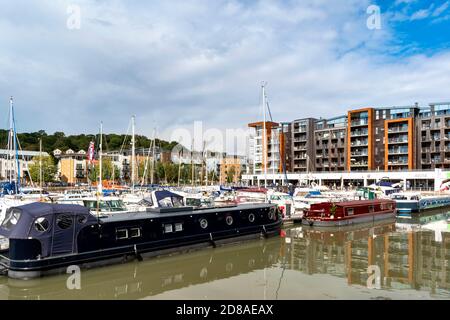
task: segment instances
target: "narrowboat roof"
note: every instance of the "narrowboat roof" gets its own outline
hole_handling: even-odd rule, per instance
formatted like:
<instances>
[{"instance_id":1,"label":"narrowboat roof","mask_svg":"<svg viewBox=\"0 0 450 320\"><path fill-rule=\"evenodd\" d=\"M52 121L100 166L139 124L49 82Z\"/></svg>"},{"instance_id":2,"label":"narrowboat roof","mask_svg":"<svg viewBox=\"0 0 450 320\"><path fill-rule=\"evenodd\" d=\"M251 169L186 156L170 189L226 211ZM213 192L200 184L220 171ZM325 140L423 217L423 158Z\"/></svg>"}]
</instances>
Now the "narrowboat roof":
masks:
<instances>
[{"instance_id":1,"label":"narrowboat roof","mask_svg":"<svg viewBox=\"0 0 450 320\"><path fill-rule=\"evenodd\" d=\"M154 218L159 218L162 216L168 217L173 216L181 216L189 214L195 214L216 213L226 211L231 211L246 210L254 208L268 208L276 206L272 204L260 203L262 204L244 204L235 206L219 207L200 209L194 209L190 207L172 208L166 212L157 210L149 210L145 212L139 212L117 213L106 216L101 216L100 219L101 222L109 222L131 220L149 219Z\"/></svg>"},{"instance_id":2,"label":"narrowboat roof","mask_svg":"<svg viewBox=\"0 0 450 320\"><path fill-rule=\"evenodd\" d=\"M40 217L47 214L58 213L64 213L77 215L78 214L89 214L90 212L88 208L83 206L72 204L59 204L55 203L55 204L39 202L35 202L33 203L27 204L17 207L24 213L32 217Z\"/></svg>"},{"instance_id":3,"label":"narrowboat roof","mask_svg":"<svg viewBox=\"0 0 450 320\"><path fill-rule=\"evenodd\" d=\"M350 206L357 206L370 205L382 203L394 203L394 201L389 199L377 199L373 200L358 200L350 201L338 202L334 204L337 206L345 207Z\"/></svg>"}]
</instances>

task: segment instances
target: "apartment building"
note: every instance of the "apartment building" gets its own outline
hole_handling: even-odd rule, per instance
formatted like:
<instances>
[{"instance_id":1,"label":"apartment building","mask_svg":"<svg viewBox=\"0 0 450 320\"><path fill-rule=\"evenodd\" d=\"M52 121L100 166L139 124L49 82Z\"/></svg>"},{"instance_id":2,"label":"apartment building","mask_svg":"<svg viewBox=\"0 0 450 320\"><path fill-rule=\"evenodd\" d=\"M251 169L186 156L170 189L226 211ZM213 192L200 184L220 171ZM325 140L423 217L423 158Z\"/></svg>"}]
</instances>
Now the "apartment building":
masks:
<instances>
[{"instance_id":1,"label":"apartment building","mask_svg":"<svg viewBox=\"0 0 450 320\"><path fill-rule=\"evenodd\" d=\"M257 175L267 173L267 174L274 173L278 173L282 172L285 165L286 152L284 147L286 142L283 130L288 130L285 124L280 125L279 123L273 122L257 122L248 124L249 128L254 128L255 132L252 139L253 149L254 154L253 159L253 174Z\"/></svg>"},{"instance_id":2,"label":"apartment building","mask_svg":"<svg viewBox=\"0 0 450 320\"><path fill-rule=\"evenodd\" d=\"M34 151L19 150L17 156L18 154L18 162L20 170L20 176L28 181L29 177L29 167L34 163L34 159L38 158L40 155L43 157L49 157L48 153L42 151L42 156L40 152ZM7 179L11 173L14 177L16 174L16 166L17 164L15 160L11 161L10 159L15 157L15 154L11 155L11 151L4 149L0 149L0 179Z\"/></svg>"},{"instance_id":3,"label":"apartment building","mask_svg":"<svg viewBox=\"0 0 450 320\"><path fill-rule=\"evenodd\" d=\"M417 136L416 160L418 164L418 168L423 169L450 168L450 102L444 103L432 103L426 108L421 109L416 120Z\"/></svg>"},{"instance_id":4,"label":"apartment building","mask_svg":"<svg viewBox=\"0 0 450 320\"><path fill-rule=\"evenodd\" d=\"M419 108L416 106L408 106L406 107L394 107L389 110L389 118L385 120L384 127L385 135L384 139L385 151L385 157L384 162L386 171L401 170L411 170L416 168L416 161L414 156L417 143L415 141L416 132L415 125L415 120L419 113Z\"/></svg>"},{"instance_id":5,"label":"apartment building","mask_svg":"<svg viewBox=\"0 0 450 320\"><path fill-rule=\"evenodd\" d=\"M88 170L87 159L86 151L82 150L76 152L69 148L65 153L58 149L53 151L53 154L58 161L58 174L61 181L66 182L70 184L81 183L87 183Z\"/></svg>"},{"instance_id":6,"label":"apartment building","mask_svg":"<svg viewBox=\"0 0 450 320\"><path fill-rule=\"evenodd\" d=\"M342 116L329 119L320 119L315 122L314 138L315 144L315 168L317 172L326 171L344 171L346 166L346 148L347 126L347 116Z\"/></svg>"},{"instance_id":7,"label":"apartment building","mask_svg":"<svg viewBox=\"0 0 450 320\"><path fill-rule=\"evenodd\" d=\"M397 106L382 108L369 107L347 111L347 115L327 119L305 118L283 123L266 122L267 141L263 144L262 123L249 124L257 130L253 148L255 161L254 175L262 174L265 162L267 166L267 173L286 173L362 171L396 171L420 169L429 170L450 168L450 102L432 103L425 107L419 107L417 103L409 106Z\"/></svg>"},{"instance_id":8,"label":"apartment building","mask_svg":"<svg viewBox=\"0 0 450 320\"><path fill-rule=\"evenodd\" d=\"M307 118L301 119L294 120L291 124L291 170L288 172L306 172L315 171L315 164L313 155L314 153L314 128L316 119L312 118Z\"/></svg>"},{"instance_id":9,"label":"apartment building","mask_svg":"<svg viewBox=\"0 0 450 320\"><path fill-rule=\"evenodd\" d=\"M220 173L219 178L220 184L235 183L239 182L241 173L243 169L242 164L241 157L237 156L230 156L223 158L220 162Z\"/></svg>"}]
</instances>

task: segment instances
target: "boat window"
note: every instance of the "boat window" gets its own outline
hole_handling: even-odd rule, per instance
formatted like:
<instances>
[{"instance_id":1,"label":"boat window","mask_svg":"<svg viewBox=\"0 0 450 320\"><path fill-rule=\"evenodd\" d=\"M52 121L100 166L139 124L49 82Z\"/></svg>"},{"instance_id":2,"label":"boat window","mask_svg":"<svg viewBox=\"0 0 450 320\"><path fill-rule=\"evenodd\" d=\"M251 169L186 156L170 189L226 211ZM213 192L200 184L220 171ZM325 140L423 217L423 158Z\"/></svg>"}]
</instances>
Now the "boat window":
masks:
<instances>
[{"instance_id":1,"label":"boat window","mask_svg":"<svg viewBox=\"0 0 450 320\"><path fill-rule=\"evenodd\" d=\"M149 207L153 206L152 200L149 198L145 198L147 199L143 199L137 203L139 204L137 205L146 206L144 207Z\"/></svg>"},{"instance_id":2,"label":"boat window","mask_svg":"<svg viewBox=\"0 0 450 320\"><path fill-rule=\"evenodd\" d=\"M164 227L164 233L171 233L173 232L173 228L172 224L165 224Z\"/></svg>"},{"instance_id":3,"label":"boat window","mask_svg":"<svg viewBox=\"0 0 450 320\"><path fill-rule=\"evenodd\" d=\"M186 205L188 206L192 206L196 207L201 206L201 199L191 198L186 198Z\"/></svg>"},{"instance_id":4,"label":"boat window","mask_svg":"<svg viewBox=\"0 0 450 320\"><path fill-rule=\"evenodd\" d=\"M126 211L126 208L124 204L121 200L113 200L106 202L108 203L111 210L112 211Z\"/></svg>"},{"instance_id":5,"label":"boat window","mask_svg":"<svg viewBox=\"0 0 450 320\"><path fill-rule=\"evenodd\" d=\"M248 217L248 218L250 222L254 222L255 220L255 215L252 213L250 213Z\"/></svg>"},{"instance_id":6,"label":"boat window","mask_svg":"<svg viewBox=\"0 0 450 320\"><path fill-rule=\"evenodd\" d=\"M130 238L137 238L141 236L141 228L131 228L130 231Z\"/></svg>"},{"instance_id":7,"label":"boat window","mask_svg":"<svg viewBox=\"0 0 450 320\"><path fill-rule=\"evenodd\" d=\"M128 230L126 229L116 229L116 239L118 240L123 239L127 239L128 237Z\"/></svg>"},{"instance_id":8,"label":"boat window","mask_svg":"<svg viewBox=\"0 0 450 320\"><path fill-rule=\"evenodd\" d=\"M229 215L230 216L227 216L225 220L226 220L227 225L232 225L233 223L233 217Z\"/></svg>"},{"instance_id":9,"label":"boat window","mask_svg":"<svg viewBox=\"0 0 450 320\"><path fill-rule=\"evenodd\" d=\"M354 209L352 208L347 208L349 209L346 209L348 217L349 216L350 216L354 214Z\"/></svg>"},{"instance_id":10,"label":"boat window","mask_svg":"<svg viewBox=\"0 0 450 320\"><path fill-rule=\"evenodd\" d=\"M275 208L272 208L269 210L268 217L270 220L275 220Z\"/></svg>"},{"instance_id":11,"label":"boat window","mask_svg":"<svg viewBox=\"0 0 450 320\"><path fill-rule=\"evenodd\" d=\"M56 220L56 223L59 228L62 229L62 230L71 228L72 224L73 221L71 216L69 215L59 215Z\"/></svg>"},{"instance_id":12,"label":"boat window","mask_svg":"<svg viewBox=\"0 0 450 320\"><path fill-rule=\"evenodd\" d=\"M77 220L79 224L83 224L87 222L87 216L85 215L79 215L77 219Z\"/></svg>"},{"instance_id":13,"label":"boat window","mask_svg":"<svg viewBox=\"0 0 450 320\"><path fill-rule=\"evenodd\" d=\"M181 223L176 223L175 226L175 232L178 232L183 230L183 224Z\"/></svg>"},{"instance_id":14,"label":"boat window","mask_svg":"<svg viewBox=\"0 0 450 320\"><path fill-rule=\"evenodd\" d=\"M13 227L17 224L21 216L21 211L17 209L13 209L9 210L2 224L3 227L8 230Z\"/></svg>"},{"instance_id":15,"label":"boat window","mask_svg":"<svg viewBox=\"0 0 450 320\"><path fill-rule=\"evenodd\" d=\"M34 225L35 229L39 232L43 232L47 231L49 227L49 223L47 219L43 217L40 217L36 219Z\"/></svg>"},{"instance_id":16,"label":"boat window","mask_svg":"<svg viewBox=\"0 0 450 320\"><path fill-rule=\"evenodd\" d=\"M375 206L371 205L369 207L369 212L372 213L375 211L374 207Z\"/></svg>"}]
</instances>

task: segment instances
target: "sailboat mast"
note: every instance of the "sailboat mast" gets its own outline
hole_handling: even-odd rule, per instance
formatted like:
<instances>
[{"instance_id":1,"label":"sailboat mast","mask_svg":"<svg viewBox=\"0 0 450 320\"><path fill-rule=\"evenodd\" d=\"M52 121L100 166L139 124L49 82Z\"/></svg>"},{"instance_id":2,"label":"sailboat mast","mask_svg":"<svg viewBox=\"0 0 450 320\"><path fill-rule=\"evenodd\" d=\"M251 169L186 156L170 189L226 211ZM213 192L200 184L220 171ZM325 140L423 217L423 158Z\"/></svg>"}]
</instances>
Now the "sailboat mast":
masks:
<instances>
[{"instance_id":1,"label":"sailboat mast","mask_svg":"<svg viewBox=\"0 0 450 320\"><path fill-rule=\"evenodd\" d=\"M131 176L132 191L134 194L135 176L135 117L133 114L132 119L132 153L131 158L132 174L131 172L132 178Z\"/></svg>"},{"instance_id":2,"label":"sailboat mast","mask_svg":"<svg viewBox=\"0 0 450 320\"><path fill-rule=\"evenodd\" d=\"M265 84L263 81L262 86L262 97L263 117L263 136L262 147L263 157L264 177L264 186L267 187L267 154L268 150L267 149L268 145L266 127L266 99L265 88Z\"/></svg>"},{"instance_id":3,"label":"sailboat mast","mask_svg":"<svg viewBox=\"0 0 450 320\"><path fill-rule=\"evenodd\" d=\"M13 123L13 98L11 95L10 99L9 124L10 131L9 129L8 144L8 149L9 151L8 156L9 176L9 182L12 183L13 179L13 170L14 166L13 161L14 155L13 138L14 140Z\"/></svg>"},{"instance_id":4,"label":"sailboat mast","mask_svg":"<svg viewBox=\"0 0 450 320\"><path fill-rule=\"evenodd\" d=\"M101 122L100 127L100 135L99 154L99 192L102 192L102 155L103 151L102 147L103 133L103 122Z\"/></svg>"},{"instance_id":5,"label":"sailboat mast","mask_svg":"<svg viewBox=\"0 0 450 320\"><path fill-rule=\"evenodd\" d=\"M153 186L154 180L155 162L155 158L156 142L156 128L154 129L153 140L152 157L151 175L151 183Z\"/></svg>"},{"instance_id":6,"label":"sailboat mast","mask_svg":"<svg viewBox=\"0 0 450 320\"><path fill-rule=\"evenodd\" d=\"M42 180L43 176L42 167L42 138L40 138L40 144L39 161L39 166L40 172L39 170L40 184L40 191L42 196Z\"/></svg>"}]
</instances>

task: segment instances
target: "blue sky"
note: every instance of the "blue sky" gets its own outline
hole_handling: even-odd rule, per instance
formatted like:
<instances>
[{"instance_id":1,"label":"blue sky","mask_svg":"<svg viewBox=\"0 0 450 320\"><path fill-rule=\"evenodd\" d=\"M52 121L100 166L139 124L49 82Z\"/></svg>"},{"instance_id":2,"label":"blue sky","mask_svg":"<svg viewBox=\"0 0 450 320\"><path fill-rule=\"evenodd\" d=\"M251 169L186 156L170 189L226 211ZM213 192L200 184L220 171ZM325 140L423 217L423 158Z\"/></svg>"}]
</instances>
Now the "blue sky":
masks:
<instances>
[{"instance_id":1,"label":"blue sky","mask_svg":"<svg viewBox=\"0 0 450 320\"><path fill-rule=\"evenodd\" d=\"M0 100L5 116L1 125L6 128L9 95L15 96L19 131L30 131L44 129L48 132L63 131L69 133L96 132L101 120L107 132L126 132L131 114L137 114L137 132L151 136L154 126L167 139L176 128L192 128L194 121L203 121L204 128L245 128L246 124L260 119L260 82L268 81L267 91L275 121L287 121L303 117L332 117L345 113L348 109L369 106L411 105L450 100L450 1L392 0L297 0L282 1L196 0L148 1L94 0L0 0ZM381 7L381 29L367 29L367 7L375 4ZM67 7L72 4L80 6L81 29L67 29Z\"/></svg>"}]
</instances>

